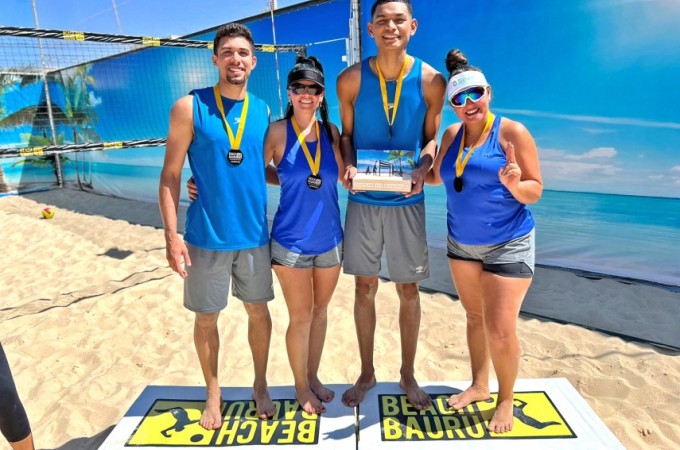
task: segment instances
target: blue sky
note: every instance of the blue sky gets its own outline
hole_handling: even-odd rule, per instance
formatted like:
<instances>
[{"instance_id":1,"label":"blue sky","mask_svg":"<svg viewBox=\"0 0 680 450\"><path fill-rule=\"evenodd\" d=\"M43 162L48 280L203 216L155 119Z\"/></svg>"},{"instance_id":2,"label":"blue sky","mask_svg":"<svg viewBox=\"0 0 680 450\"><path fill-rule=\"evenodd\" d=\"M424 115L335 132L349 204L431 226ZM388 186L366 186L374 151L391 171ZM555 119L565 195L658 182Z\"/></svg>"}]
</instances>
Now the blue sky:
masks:
<instances>
[{"instance_id":1,"label":"blue sky","mask_svg":"<svg viewBox=\"0 0 680 450\"><path fill-rule=\"evenodd\" d=\"M268 11L269 2L265 0L85 0L35 0L40 27L44 28L103 33L119 33L118 23L113 7L115 3L123 34L162 37L173 35L184 35L219 25L223 23ZM35 27L31 0L2 0L0 8L0 25L8 26ZM301 1L278 0L277 4L280 9Z\"/></svg>"}]
</instances>

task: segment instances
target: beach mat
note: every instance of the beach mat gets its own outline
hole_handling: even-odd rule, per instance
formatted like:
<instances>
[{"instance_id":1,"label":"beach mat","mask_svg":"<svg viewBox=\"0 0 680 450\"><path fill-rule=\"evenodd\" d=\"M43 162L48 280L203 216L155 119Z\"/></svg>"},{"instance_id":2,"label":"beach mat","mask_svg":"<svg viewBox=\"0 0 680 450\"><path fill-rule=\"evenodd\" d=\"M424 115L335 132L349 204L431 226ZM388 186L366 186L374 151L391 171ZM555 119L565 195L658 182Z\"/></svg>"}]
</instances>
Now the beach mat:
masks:
<instances>
[{"instance_id":1,"label":"beach mat","mask_svg":"<svg viewBox=\"0 0 680 450\"><path fill-rule=\"evenodd\" d=\"M295 400L293 387L271 387L270 392L278 411L272 420L262 421L256 417L250 388L222 388L224 425L219 430L205 431L198 423L205 400L204 387L148 386L99 448L108 450L129 448L152 449L184 449L230 447L257 449L274 446L289 449L369 450L378 449L443 449L455 444L456 448L515 449L624 449L619 442L565 378L551 379L517 380L514 431L500 436L488 432L485 425L493 413L493 402L479 402L456 413L446 408L446 398L468 387L469 382L424 383L423 388L433 399L433 407L424 411L415 411L397 383L380 383L370 391L358 410L358 429L355 409L343 406L339 398L349 385L329 385L336 393L336 399L327 405L327 412L319 416L303 413Z\"/></svg>"},{"instance_id":2,"label":"beach mat","mask_svg":"<svg viewBox=\"0 0 680 450\"><path fill-rule=\"evenodd\" d=\"M242 387L222 388L224 424L217 430L207 431L198 424L205 402L205 387L166 386L147 386L119 423L109 435L100 448L108 450L129 448L150 449L184 449L230 447L258 450L275 446L292 450L313 448L324 449L356 449L355 410L344 406L339 400L341 395L350 385L326 385L336 393L336 400L325 405L327 410L322 416L304 413L295 399L293 387L270 387L269 392L278 411L272 420L263 421L256 417L251 388Z\"/></svg>"},{"instance_id":3,"label":"beach mat","mask_svg":"<svg viewBox=\"0 0 680 450\"><path fill-rule=\"evenodd\" d=\"M548 449L552 450L595 449L610 450L625 449L580 395L565 378L545 379L518 379L515 388L514 428L510 433L498 434L488 432L486 427L494 411L497 386L494 380L491 384L493 401L475 403L457 412L448 410L447 401L450 395L461 392L469 386L469 381L426 383L421 386L433 399L433 408L417 412L406 400L406 396L397 383L381 383L369 392L359 409L359 450L387 449L391 450L479 449Z\"/></svg>"}]
</instances>

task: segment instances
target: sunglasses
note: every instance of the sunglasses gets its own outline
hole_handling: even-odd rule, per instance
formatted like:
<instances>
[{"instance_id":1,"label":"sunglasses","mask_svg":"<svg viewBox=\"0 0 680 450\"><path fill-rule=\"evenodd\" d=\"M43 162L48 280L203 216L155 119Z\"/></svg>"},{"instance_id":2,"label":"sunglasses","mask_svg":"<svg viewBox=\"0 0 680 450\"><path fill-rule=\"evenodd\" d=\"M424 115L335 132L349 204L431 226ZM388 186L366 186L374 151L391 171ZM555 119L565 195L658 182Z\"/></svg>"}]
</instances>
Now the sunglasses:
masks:
<instances>
[{"instance_id":1,"label":"sunglasses","mask_svg":"<svg viewBox=\"0 0 680 450\"><path fill-rule=\"evenodd\" d=\"M465 105L468 98L471 102L475 103L485 96L487 91L486 87L474 87L467 89L452 96L449 100L452 106L457 107L461 107Z\"/></svg>"},{"instance_id":2,"label":"sunglasses","mask_svg":"<svg viewBox=\"0 0 680 450\"><path fill-rule=\"evenodd\" d=\"M289 88L293 94L300 95L307 94L316 96L324 92L324 88L316 84L309 85L297 84L293 84L289 86Z\"/></svg>"}]
</instances>

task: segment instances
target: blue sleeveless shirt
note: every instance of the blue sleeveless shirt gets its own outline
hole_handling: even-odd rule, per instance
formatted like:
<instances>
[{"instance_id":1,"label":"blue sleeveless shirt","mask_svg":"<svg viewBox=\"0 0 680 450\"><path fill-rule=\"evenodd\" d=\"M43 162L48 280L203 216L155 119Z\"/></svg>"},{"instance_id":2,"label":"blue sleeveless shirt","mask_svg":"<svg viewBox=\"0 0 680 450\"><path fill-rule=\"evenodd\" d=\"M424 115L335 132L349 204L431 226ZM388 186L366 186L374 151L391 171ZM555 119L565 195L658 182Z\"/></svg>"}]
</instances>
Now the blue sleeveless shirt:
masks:
<instances>
[{"instance_id":1,"label":"blue sleeveless shirt","mask_svg":"<svg viewBox=\"0 0 680 450\"><path fill-rule=\"evenodd\" d=\"M277 167L277 171L280 183L280 199L279 206L274 218L271 232L272 238L286 248L296 253L308 255L319 255L336 247L343 239L337 189L338 169L333 148L324 128L320 126L320 135L316 142L307 142L307 146L313 158L319 145L321 149L321 161L318 175L322 181L321 187L314 191L307 186L307 179L311 174L311 170L293 127L291 120L287 120L287 134L285 152Z\"/></svg>"},{"instance_id":2,"label":"blue sleeveless shirt","mask_svg":"<svg viewBox=\"0 0 680 450\"><path fill-rule=\"evenodd\" d=\"M397 113L392 129L392 139L389 138L389 127L384 111L379 80L378 76L371 70L368 58L361 62L361 84L354 108L353 138L355 150L398 150L414 152L413 163L418 162L422 145L423 128L427 108L422 89L422 61L416 57L412 68L404 78ZM364 192L355 194L349 194L348 199L358 203L381 206L403 206L424 203L424 192L407 198L403 194L384 192ZM388 101L392 102L395 98L396 82L387 82ZM393 111L389 108L390 118ZM357 166L362 166L359 160ZM406 160L402 164L409 164Z\"/></svg>"},{"instance_id":3,"label":"blue sleeveless shirt","mask_svg":"<svg viewBox=\"0 0 680 450\"><path fill-rule=\"evenodd\" d=\"M454 241L467 245L486 245L502 243L526 235L533 229L535 224L532 214L525 204L518 202L500 181L497 171L506 165L506 156L499 142L501 116L496 116L491 131L484 144L476 149L466 165L462 177L464 184L462 192L456 192L453 185L455 177L455 165L462 136L462 126L442 160L440 172L447 194L447 222L449 235ZM470 149L466 147L463 154L463 159Z\"/></svg>"},{"instance_id":4,"label":"blue sleeveless shirt","mask_svg":"<svg viewBox=\"0 0 680 450\"><path fill-rule=\"evenodd\" d=\"M186 214L185 241L197 247L217 251L232 251L258 247L268 242L268 229L266 215L266 191L264 161L264 140L269 123L268 108L264 101L249 93L249 108L240 149L243 153L243 161L239 166L228 163L227 154L231 145L214 97L213 87L193 90L193 103L194 137L188 149L189 164L200 196L190 204ZM243 100L237 101L222 97L226 118L235 135L243 108Z\"/></svg>"}]
</instances>

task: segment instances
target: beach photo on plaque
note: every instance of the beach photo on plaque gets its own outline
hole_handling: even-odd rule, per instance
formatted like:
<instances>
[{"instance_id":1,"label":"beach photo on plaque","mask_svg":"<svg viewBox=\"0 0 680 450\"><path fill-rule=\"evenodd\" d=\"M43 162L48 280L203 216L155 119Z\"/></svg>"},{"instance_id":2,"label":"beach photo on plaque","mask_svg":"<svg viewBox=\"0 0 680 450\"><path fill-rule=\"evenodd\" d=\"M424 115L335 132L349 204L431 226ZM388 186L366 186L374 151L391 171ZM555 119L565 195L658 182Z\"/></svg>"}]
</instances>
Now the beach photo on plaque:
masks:
<instances>
[{"instance_id":1,"label":"beach photo on plaque","mask_svg":"<svg viewBox=\"0 0 680 450\"><path fill-rule=\"evenodd\" d=\"M357 173L353 180L352 188L356 191L379 191L407 193L411 191L411 173L415 165L415 151L397 150L368 150L358 149L357 154Z\"/></svg>"}]
</instances>

